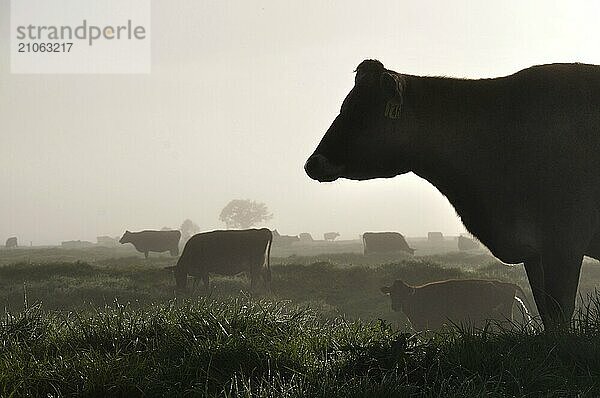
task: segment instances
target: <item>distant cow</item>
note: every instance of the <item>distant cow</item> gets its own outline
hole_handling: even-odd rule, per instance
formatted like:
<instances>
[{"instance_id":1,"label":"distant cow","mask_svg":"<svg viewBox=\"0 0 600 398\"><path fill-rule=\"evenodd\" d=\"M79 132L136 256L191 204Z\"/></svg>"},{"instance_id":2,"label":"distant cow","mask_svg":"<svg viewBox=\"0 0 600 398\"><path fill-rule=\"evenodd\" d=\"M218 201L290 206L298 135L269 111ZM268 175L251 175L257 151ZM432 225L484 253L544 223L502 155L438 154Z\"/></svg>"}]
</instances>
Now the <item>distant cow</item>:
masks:
<instances>
[{"instance_id":1,"label":"distant cow","mask_svg":"<svg viewBox=\"0 0 600 398\"><path fill-rule=\"evenodd\" d=\"M8 248L14 248L18 247L17 238L18 237L10 237L6 240L5 247Z\"/></svg>"},{"instance_id":2,"label":"distant cow","mask_svg":"<svg viewBox=\"0 0 600 398\"><path fill-rule=\"evenodd\" d=\"M428 242L431 244L442 244L444 240L444 238L442 232L428 232Z\"/></svg>"},{"instance_id":3,"label":"distant cow","mask_svg":"<svg viewBox=\"0 0 600 398\"><path fill-rule=\"evenodd\" d=\"M324 233L324 240L327 241L334 241L338 236L339 238L340 234L336 232L326 232L328 233Z\"/></svg>"},{"instance_id":4,"label":"distant cow","mask_svg":"<svg viewBox=\"0 0 600 398\"><path fill-rule=\"evenodd\" d=\"M109 236L99 236L95 239L97 239L97 245L100 246L109 247L113 247L117 246L118 241L118 237L114 238Z\"/></svg>"},{"instance_id":5,"label":"distant cow","mask_svg":"<svg viewBox=\"0 0 600 398\"><path fill-rule=\"evenodd\" d=\"M181 235L180 231L164 231L146 230L139 232L134 232L126 231L119 241L121 244L132 243L138 252L144 253L145 258L148 258L148 252L162 252L169 251L172 256L177 256L179 253L179 242Z\"/></svg>"},{"instance_id":6,"label":"distant cow","mask_svg":"<svg viewBox=\"0 0 600 398\"><path fill-rule=\"evenodd\" d=\"M273 239L273 243L277 245L278 246L289 246L293 243L295 242L299 242L300 240L298 236L284 235L280 235L276 229L272 231Z\"/></svg>"},{"instance_id":7,"label":"distant cow","mask_svg":"<svg viewBox=\"0 0 600 398\"><path fill-rule=\"evenodd\" d=\"M479 243L476 241L467 237L462 236L458 236L458 249L461 251L473 250L479 248Z\"/></svg>"},{"instance_id":8,"label":"distant cow","mask_svg":"<svg viewBox=\"0 0 600 398\"><path fill-rule=\"evenodd\" d=\"M232 276L244 272L248 272L251 279L251 288L254 289L257 277L261 275L268 291L269 290L271 277L270 268L270 251L273 238L272 232L265 228L260 229L234 230L221 230L196 234L189 239L176 266L166 268L174 270L177 287L180 291L185 289L187 284L187 275L198 277L202 279L206 288L209 288L209 273Z\"/></svg>"},{"instance_id":9,"label":"distant cow","mask_svg":"<svg viewBox=\"0 0 600 398\"><path fill-rule=\"evenodd\" d=\"M93 242L78 240L72 240L68 241L65 241L61 242L61 247L65 249L76 249L89 248L94 246Z\"/></svg>"},{"instance_id":10,"label":"distant cow","mask_svg":"<svg viewBox=\"0 0 600 398\"><path fill-rule=\"evenodd\" d=\"M420 286L411 286L400 280L396 280L391 287L385 286L381 288L382 292L391 296L392 310L404 312L415 330L438 329L444 325L465 324L479 328L485 326L487 320L505 321L513 319L513 305L515 301L522 306L523 314L528 318L529 313L523 302L526 298L524 293L519 286L511 283L492 280L448 280L430 283Z\"/></svg>"},{"instance_id":11,"label":"distant cow","mask_svg":"<svg viewBox=\"0 0 600 398\"><path fill-rule=\"evenodd\" d=\"M303 242L313 242L313 239L310 233L300 233L298 236L300 241Z\"/></svg>"},{"instance_id":12,"label":"distant cow","mask_svg":"<svg viewBox=\"0 0 600 398\"><path fill-rule=\"evenodd\" d=\"M375 253L381 253L401 251L414 254L414 249L410 248L402 235L397 232L365 232L362 236L364 247L364 255Z\"/></svg>"}]
</instances>

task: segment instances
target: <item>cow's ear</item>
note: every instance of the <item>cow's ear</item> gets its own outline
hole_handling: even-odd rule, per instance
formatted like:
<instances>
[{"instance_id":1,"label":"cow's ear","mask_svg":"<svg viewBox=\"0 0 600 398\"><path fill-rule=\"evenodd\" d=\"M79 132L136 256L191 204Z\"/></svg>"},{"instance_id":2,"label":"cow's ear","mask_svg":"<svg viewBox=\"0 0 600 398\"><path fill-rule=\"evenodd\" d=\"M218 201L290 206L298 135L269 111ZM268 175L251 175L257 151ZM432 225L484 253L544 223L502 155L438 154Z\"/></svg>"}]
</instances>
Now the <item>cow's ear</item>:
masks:
<instances>
[{"instance_id":1,"label":"cow's ear","mask_svg":"<svg viewBox=\"0 0 600 398\"><path fill-rule=\"evenodd\" d=\"M391 290L390 287L386 286L382 286L384 287L380 287L382 288L380 289L382 293L388 295L386 294L390 294Z\"/></svg>"},{"instance_id":2,"label":"cow's ear","mask_svg":"<svg viewBox=\"0 0 600 398\"><path fill-rule=\"evenodd\" d=\"M386 71L382 73L380 80L380 84L382 88L389 98L395 98L401 101L403 94L405 86L405 79L400 75L396 73Z\"/></svg>"}]
</instances>

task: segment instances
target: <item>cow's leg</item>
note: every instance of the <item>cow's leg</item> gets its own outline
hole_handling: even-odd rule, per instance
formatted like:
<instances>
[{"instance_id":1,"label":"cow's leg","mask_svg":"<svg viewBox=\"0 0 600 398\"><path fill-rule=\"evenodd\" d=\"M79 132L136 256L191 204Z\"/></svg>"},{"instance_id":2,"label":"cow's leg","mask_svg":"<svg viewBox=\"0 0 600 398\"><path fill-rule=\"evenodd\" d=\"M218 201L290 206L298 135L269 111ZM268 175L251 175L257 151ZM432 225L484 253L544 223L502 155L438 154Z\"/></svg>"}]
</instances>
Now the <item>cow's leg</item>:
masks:
<instances>
[{"instance_id":1,"label":"cow's leg","mask_svg":"<svg viewBox=\"0 0 600 398\"><path fill-rule=\"evenodd\" d=\"M208 291L209 289L209 275L210 274L206 273L202 275L202 279L206 290Z\"/></svg>"},{"instance_id":2,"label":"cow's leg","mask_svg":"<svg viewBox=\"0 0 600 398\"><path fill-rule=\"evenodd\" d=\"M270 293L271 291L271 274L270 269L265 268L262 273L262 276L264 283L266 291Z\"/></svg>"},{"instance_id":3,"label":"cow's leg","mask_svg":"<svg viewBox=\"0 0 600 398\"><path fill-rule=\"evenodd\" d=\"M595 236L600 220L600 216L594 205L582 199L574 201L571 206L565 206L558 212L557 222L554 227L546 230L543 243L541 260L544 271L544 285L546 296L545 305L546 319L544 323L545 328L563 328L568 326L573 315L583 256Z\"/></svg>"},{"instance_id":4,"label":"cow's leg","mask_svg":"<svg viewBox=\"0 0 600 398\"><path fill-rule=\"evenodd\" d=\"M564 328L568 326L574 311L576 297L583 255L571 251L553 247L554 248L545 249L542 256L542 264L544 268L545 314L542 318L546 329Z\"/></svg>"},{"instance_id":5,"label":"cow's leg","mask_svg":"<svg viewBox=\"0 0 600 398\"><path fill-rule=\"evenodd\" d=\"M543 323L546 324L546 300L544 282L544 270L541 262L541 258L539 256L526 260L524 263L528 279L538 311Z\"/></svg>"},{"instance_id":6,"label":"cow's leg","mask_svg":"<svg viewBox=\"0 0 600 398\"><path fill-rule=\"evenodd\" d=\"M149 252L147 251L144 252L145 259L148 259L149 256Z\"/></svg>"}]
</instances>

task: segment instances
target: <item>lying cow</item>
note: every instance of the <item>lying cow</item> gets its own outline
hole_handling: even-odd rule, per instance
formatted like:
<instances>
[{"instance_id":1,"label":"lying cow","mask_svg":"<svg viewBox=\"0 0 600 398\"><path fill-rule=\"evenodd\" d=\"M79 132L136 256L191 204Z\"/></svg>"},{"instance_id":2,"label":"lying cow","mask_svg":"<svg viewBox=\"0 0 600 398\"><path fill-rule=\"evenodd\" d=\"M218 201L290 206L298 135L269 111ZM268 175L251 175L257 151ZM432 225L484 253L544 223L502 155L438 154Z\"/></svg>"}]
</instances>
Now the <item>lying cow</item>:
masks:
<instances>
[{"instance_id":1,"label":"lying cow","mask_svg":"<svg viewBox=\"0 0 600 398\"><path fill-rule=\"evenodd\" d=\"M179 253L179 242L181 235L180 231L164 231L147 230L139 232L134 232L126 231L119 241L121 244L132 243L138 252L144 253L146 259L148 257L149 252L162 252L169 251L172 256L177 256Z\"/></svg>"},{"instance_id":2,"label":"lying cow","mask_svg":"<svg viewBox=\"0 0 600 398\"><path fill-rule=\"evenodd\" d=\"M403 312L407 317L415 330L438 329L444 325L461 324L466 324L481 328L490 320L507 321L513 320L513 305L516 300L522 307L524 315L529 319L529 313L523 302L526 298L522 289L517 285L511 283L492 280L470 280L448 280L429 283L421 286L411 286L400 280L396 280L391 287L385 286L381 288L382 292L391 296L393 310Z\"/></svg>"},{"instance_id":3,"label":"lying cow","mask_svg":"<svg viewBox=\"0 0 600 398\"><path fill-rule=\"evenodd\" d=\"M257 277L261 276L267 289L270 290L271 275L270 270L270 250L273 238L270 230L264 228L260 229L234 230L221 230L196 234L189 239L176 266L166 268L174 271L178 290L184 290L187 285L187 276L191 275L202 279L206 288L209 288L209 273L232 276L244 272L248 272L251 279L251 289L254 289Z\"/></svg>"}]
</instances>

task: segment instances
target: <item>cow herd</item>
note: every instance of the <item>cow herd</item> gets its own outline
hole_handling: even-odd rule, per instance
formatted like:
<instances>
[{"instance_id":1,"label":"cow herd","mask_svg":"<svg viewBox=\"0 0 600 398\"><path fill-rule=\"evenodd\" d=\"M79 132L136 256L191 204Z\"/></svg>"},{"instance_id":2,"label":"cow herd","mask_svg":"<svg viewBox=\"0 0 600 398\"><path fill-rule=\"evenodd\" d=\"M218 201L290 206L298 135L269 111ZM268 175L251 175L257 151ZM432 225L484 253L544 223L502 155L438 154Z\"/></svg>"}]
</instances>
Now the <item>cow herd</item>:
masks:
<instances>
[{"instance_id":1,"label":"cow herd","mask_svg":"<svg viewBox=\"0 0 600 398\"><path fill-rule=\"evenodd\" d=\"M234 275L244 272L249 273L252 289L258 277L262 277L265 286L270 290L270 252L273 241L281 241L292 237L280 235L277 230L271 231L265 228L259 229L233 230L222 230L200 233L193 236L187 241L176 265L166 268L174 271L177 289L186 289L188 275L202 280L207 289L209 285L209 273L224 275ZM127 230L118 242L122 244L130 243L147 258L150 252L169 252L173 257L179 254L180 231L169 230L165 231L148 230L137 232L131 232ZM396 232L367 232L362 235L364 246L364 254L403 252L414 253L402 235ZM291 241L312 242L312 237L307 233L301 233ZM329 240L335 239L340 233L329 233Z\"/></svg>"},{"instance_id":2,"label":"cow herd","mask_svg":"<svg viewBox=\"0 0 600 398\"><path fill-rule=\"evenodd\" d=\"M600 259L600 169L600 66L577 63L559 63L529 67L507 76L481 79L464 79L409 75L388 69L378 60L363 60L356 69L354 85L342 103L340 111L305 164L305 171L309 177L320 182L332 182L340 178L359 180L390 178L410 172L430 182L450 201L467 229L503 262L512 264L523 263L544 327L553 329L566 327L573 316L583 256Z\"/></svg>"},{"instance_id":3,"label":"cow herd","mask_svg":"<svg viewBox=\"0 0 600 398\"><path fill-rule=\"evenodd\" d=\"M482 243L501 261L512 264L523 263L541 320L547 329L567 327L573 315L583 256L600 259L600 175L596 172L600 167L600 66L575 63L532 66L507 76L482 79L460 79L402 74L386 68L378 60L364 60L355 70L354 86L343 101L340 111L303 167L309 177L320 182L332 182L338 179L364 180L393 177L411 172L430 182L450 201L467 229L476 239L458 237L460 250L472 250ZM416 287L397 281L382 291L391 294L394 307L406 312L418 329L438 326L443 316L478 321L491 316L509 318L519 290L514 285L491 281L444 281ZM260 230L216 231L195 235L188 242L174 270L178 287L185 287L188 274L203 280L207 286L210 272L230 274L247 271L253 283L261 276L267 286L270 279L269 253L272 242L313 242L312 235L304 233L294 237ZM130 242L141 252L168 251L175 256L179 251L172 242L179 239L178 232L169 231L172 241L154 244L158 230L126 233L120 242ZM377 234L365 233L363 237L365 255L383 251L413 252L401 235L396 233ZM16 237L6 241L6 247L17 247ZM440 239L440 234L434 233L427 237L432 242ZM323 237L329 242L338 236L330 233ZM470 297L459 304L460 297Z\"/></svg>"},{"instance_id":4,"label":"cow herd","mask_svg":"<svg viewBox=\"0 0 600 398\"><path fill-rule=\"evenodd\" d=\"M164 268L173 272L177 290L186 291L189 276L194 277L194 283L202 281L205 288L209 289L209 274L232 276L244 272L250 277L251 290L255 289L258 281L262 280L265 290L270 291L271 274L270 263L271 248L274 242L284 247L295 242L314 242L312 236L306 232L296 236L280 235L277 230L262 229L222 230L199 233L191 237L186 243L176 265ZM512 319L512 307L516 291L522 292L518 286L495 281L444 281L416 287L397 280L392 286L381 288L382 292L391 296L393 310L403 312L416 330L437 329L448 323L470 322L479 327L486 319ZM130 244L147 259L150 253L169 252L171 256L178 256L181 234L179 230L148 230L133 232L127 230L118 241L111 237L98 237L98 245L112 246L116 243ZM414 254L414 249L409 246L404 236L397 232L366 232L361 235L364 255L399 253ZM64 248L82 248L94 246L90 241L65 241L60 245ZM427 240L436 242L445 240L441 233L430 233ZM324 233L324 240L331 242L340 236L337 232ZM17 248L17 237L12 237L6 240L6 248ZM470 242L469 238L459 237L459 248L463 239ZM478 299L471 301L469 295Z\"/></svg>"},{"instance_id":5,"label":"cow herd","mask_svg":"<svg viewBox=\"0 0 600 398\"><path fill-rule=\"evenodd\" d=\"M391 297L392 309L405 313L415 330L438 329L451 324L467 323L476 327L483 327L489 320L512 321L514 303L521 304L523 313L528 315L528 310L523 303L525 295L519 286L509 283L486 280L454 280L434 282L421 286L411 286L397 279L391 286L382 287L381 291ZM187 290L188 276L194 277L195 282L202 280L205 288L209 288L209 275L214 274L231 276L244 272L250 276L251 290L255 290L258 280L262 280L266 290L270 291L271 274L270 255L273 242L284 237L275 230L262 229L220 230L195 234L187 241L176 265L165 268L173 272L178 292ZM130 243L147 258L149 252L168 252L173 256L177 256L180 237L179 231L148 231L134 232L126 231L119 243ZM362 236L365 256L377 253L393 253L397 252L414 253L402 235L396 232L365 232Z\"/></svg>"}]
</instances>

